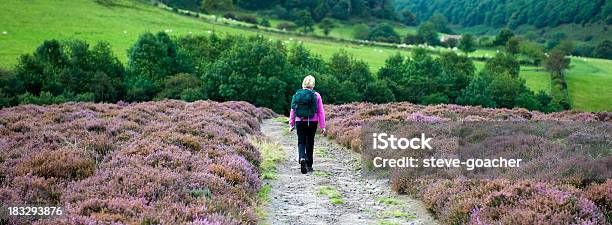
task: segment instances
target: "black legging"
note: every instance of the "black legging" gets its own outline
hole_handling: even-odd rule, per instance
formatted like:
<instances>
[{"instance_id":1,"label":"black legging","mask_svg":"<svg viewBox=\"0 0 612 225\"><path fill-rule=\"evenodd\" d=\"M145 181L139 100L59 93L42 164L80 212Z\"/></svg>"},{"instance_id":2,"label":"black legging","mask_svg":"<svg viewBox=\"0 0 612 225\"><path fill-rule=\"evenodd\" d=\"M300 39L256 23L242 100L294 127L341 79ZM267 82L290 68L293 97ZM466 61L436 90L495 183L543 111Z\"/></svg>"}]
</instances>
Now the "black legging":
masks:
<instances>
[{"instance_id":1,"label":"black legging","mask_svg":"<svg viewBox=\"0 0 612 225\"><path fill-rule=\"evenodd\" d=\"M308 167L312 167L313 163L313 156L314 140L317 128L317 122L296 121L296 126L298 138L298 151L300 159L306 159Z\"/></svg>"}]
</instances>

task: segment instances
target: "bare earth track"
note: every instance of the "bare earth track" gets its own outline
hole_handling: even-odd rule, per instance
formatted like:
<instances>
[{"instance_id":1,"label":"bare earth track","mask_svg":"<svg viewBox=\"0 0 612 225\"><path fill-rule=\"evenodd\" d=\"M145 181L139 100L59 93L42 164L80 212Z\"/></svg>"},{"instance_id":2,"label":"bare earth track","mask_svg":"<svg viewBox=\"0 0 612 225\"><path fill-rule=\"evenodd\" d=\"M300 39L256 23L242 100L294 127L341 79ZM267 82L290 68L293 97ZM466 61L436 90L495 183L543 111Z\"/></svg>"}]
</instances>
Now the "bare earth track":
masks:
<instances>
[{"instance_id":1,"label":"bare earth track","mask_svg":"<svg viewBox=\"0 0 612 225\"><path fill-rule=\"evenodd\" d=\"M396 194L391 191L387 180L380 179L363 175L361 169L359 155L334 143L323 137L318 137L315 141L315 172L304 175L300 173L297 161L297 139L295 132L289 133L287 129L287 124L266 119L261 126L262 132L273 142L280 144L286 152L287 160L277 165L278 175L276 180L267 181L272 187L270 194L270 203L266 206L267 220L262 224L428 224L437 224L433 218L429 215L420 201ZM326 190L340 194L341 203L332 204L329 195L322 194Z\"/></svg>"}]
</instances>

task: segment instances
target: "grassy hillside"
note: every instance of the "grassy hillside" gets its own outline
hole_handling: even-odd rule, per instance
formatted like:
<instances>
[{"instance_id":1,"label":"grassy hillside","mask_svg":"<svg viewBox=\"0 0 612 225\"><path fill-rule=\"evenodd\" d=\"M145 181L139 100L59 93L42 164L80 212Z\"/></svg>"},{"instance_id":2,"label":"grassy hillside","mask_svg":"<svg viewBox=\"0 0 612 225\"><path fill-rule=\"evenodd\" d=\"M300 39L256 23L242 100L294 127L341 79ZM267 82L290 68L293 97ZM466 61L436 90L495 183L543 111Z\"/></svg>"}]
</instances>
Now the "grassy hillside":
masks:
<instances>
[{"instance_id":1,"label":"grassy hillside","mask_svg":"<svg viewBox=\"0 0 612 225\"><path fill-rule=\"evenodd\" d=\"M398 51L408 55L407 51L388 47L368 46L335 42L309 37L303 37L286 34L270 33L259 30L226 26L221 23L213 23L197 18L178 15L167 10L139 2L124 0L114 0L112 5L102 5L90 0L62 0L52 1L34 0L26 3L16 0L5 0L0 6L0 32L6 31L6 34L0 33L0 68L10 68L15 65L20 55L31 52L46 39L82 39L92 44L98 41L108 41L112 46L114 51L123 62L127 62L127 51L141 33L165 31L173 35L206 34L214 31L220 34L247 35L264 34L272 39L281 40L288 45L302 43L315 53L327 58L342 49L367 62L373 71L377 71L384 63L387 58ZM574 59L572 68L568 74L570 96L576 109L593 111L598 110L612 110L612 86L612 60L590 60L586 62ZM521 75L527 82L528 86L534 90L549 90L549 75L540 68L522 67ZM332 31L332 36L350 38L352 34L350 27L342 27ZM495 55L495 50L479 50L470 55L475 56ZM404 28L397 31L402 34L415 32L413 28ZM483 62L477 62L477 67L481 68Z\"/></svg>"},{"instance_id":2,"label":"grassy hillside","mask_svg":"<svg viewBox=\"0 0 612 225\"><path fill-rule=\"evenodd\" d=\"M597 59L573 58L571 68L566 76L570 98L575 108L587 111L598 111L603 110L608 111L612 111L612 62L609 60Z\"/></svg>"},{"instance_id":3,"label":"grassy hillside","mask_svg":"<svg viewBox=\"0 0 612 225\"><path fill-rule=\"evenodd\" d=\"M0 53L0 67L7 68L15 65L20 55L31 52L46 39L81 39L93 43L100 41L108 41L122 61L127 61L127 50L137 39L141 33L148 32L168 31L172 35L205 34L214 29L217 33L237 35L257 35L257 30L247 30L205 22L196 18L178 15L146 4L124 0L115 0L112 6L103 6L91 0L66 0L50 1L36 0L26 3L18 0L6 0L0 7L0 31L7 31L4 35L0 34L0 42L2 46ZM271 38L282 40L289 44L301 41L315 52L326 58L343 48L357 57L365 60L373 68L378 68L384 64L384 59L396 52L375 47L351 45L341 45L337 43L309 38L275 34L270 34Z\"/></svg>"}]
</instances>

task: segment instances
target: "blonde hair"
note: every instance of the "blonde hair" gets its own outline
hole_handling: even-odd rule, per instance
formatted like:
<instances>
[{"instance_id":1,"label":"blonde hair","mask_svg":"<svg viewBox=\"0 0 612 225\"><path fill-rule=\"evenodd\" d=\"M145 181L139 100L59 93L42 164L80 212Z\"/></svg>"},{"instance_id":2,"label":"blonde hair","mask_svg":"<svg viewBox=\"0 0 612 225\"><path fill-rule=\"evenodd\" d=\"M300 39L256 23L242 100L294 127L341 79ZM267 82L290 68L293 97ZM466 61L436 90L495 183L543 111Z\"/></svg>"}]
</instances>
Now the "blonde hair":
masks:
<instances>
[{"instance_id":1,"label":"blonde hair","mask_svg":"<svg viewBox=\"0 0 612 225\"><path fill-rule=\"evenodd\" d=\"M309 75L305 77L303 81L302 86L304 88L314 88L315 84L315 78L311 75Z\"/></svg>"}]
</instances>

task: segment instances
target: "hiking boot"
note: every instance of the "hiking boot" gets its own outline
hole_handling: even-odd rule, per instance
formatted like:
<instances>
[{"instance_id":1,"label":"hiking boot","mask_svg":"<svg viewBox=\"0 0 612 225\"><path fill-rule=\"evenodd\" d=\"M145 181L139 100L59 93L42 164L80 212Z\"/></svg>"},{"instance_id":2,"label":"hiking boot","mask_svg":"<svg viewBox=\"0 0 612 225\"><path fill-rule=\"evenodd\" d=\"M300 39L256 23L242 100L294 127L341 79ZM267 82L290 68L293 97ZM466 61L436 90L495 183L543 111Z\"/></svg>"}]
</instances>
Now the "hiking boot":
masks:
<instances>
[{"instance_id":1,"label":"hiking boot","mask_svg":"<svg viewBox=\"0 0 612 225\"><path fill-rule=\"evenodd\" d=\"M307 163L305 159L300 159L300 170L302 174L306 174L308 170L307 171L307 167L306 163Z\"/></svg>"},{"instance_id":2,"label":"hiking boot","mask_svg":"<svg viewBox=\"0 0 612 225\"><path fill-rule=\"evenodd\" d=\"M307 169L308 172L313 172L314 171L312 166L308 166Z\"/></svg>"}]
</instances>

